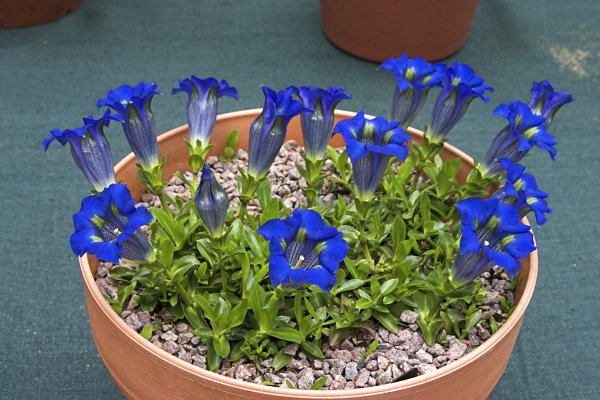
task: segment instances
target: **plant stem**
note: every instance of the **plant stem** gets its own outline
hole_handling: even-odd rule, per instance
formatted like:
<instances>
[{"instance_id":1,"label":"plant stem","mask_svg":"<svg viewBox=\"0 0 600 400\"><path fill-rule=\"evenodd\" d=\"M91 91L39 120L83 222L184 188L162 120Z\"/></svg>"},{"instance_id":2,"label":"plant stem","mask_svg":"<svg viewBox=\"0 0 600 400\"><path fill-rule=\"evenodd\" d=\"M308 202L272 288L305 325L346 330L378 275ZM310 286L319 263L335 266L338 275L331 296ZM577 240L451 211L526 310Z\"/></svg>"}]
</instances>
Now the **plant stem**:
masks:
<instances>
[{"instance_id":1,"label":"plant stem","mask_svg":"<svg viewBox=\"0 0 600 400\"><path fill-rule=\"evenodd\" d=\"M167 199L167 195L163 192L161 191L158 195L161 205L164 210L171 215L173 215L173 214L169 206L169 200Z\"/></svg>"},{"instance_id":2,"label":"plant stem","mask_svg":"<svg viewBox=\"0 0 600 400\"><path fill-rule=\"evenodd\" d=\"M228 274L225 268L224 260L225 260L224 254L225 250L226 239L226 235L222 235L221 237L216 238L217 246L217 253L218 251L217 262L218 262L220 271L222 284L222 288L223 292L228 292Z\"/></svg>"},{"instance_id":3,"label":"plant stem","mask_svg":"<svg viewBox=\"0 0 600 400\"><path fill-rule=\"evenodd\" d=\"M368 241L366 237L367 213L367 204L358 198L355 198L355 202L358 216L359 216L359 229L361 246L365 257L369 261L373 261L372 257L369 250Z\"/></svg>"}]
</instances>

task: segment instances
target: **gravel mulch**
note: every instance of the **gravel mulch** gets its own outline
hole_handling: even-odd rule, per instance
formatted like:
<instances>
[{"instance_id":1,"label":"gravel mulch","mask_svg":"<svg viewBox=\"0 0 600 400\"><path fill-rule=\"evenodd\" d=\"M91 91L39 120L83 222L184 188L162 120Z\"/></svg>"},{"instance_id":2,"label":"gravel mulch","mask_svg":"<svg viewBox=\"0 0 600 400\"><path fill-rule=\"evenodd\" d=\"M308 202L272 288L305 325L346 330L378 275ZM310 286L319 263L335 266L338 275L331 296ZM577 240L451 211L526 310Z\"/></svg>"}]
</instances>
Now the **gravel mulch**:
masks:
<instances>
[{"instance_id":1,"label":"gravel mulch","mask_svg":"<svg viewBox=\"0 0 600 400\"><path fill-rule=\"evenodd\" d=\"M295 344L289 345L285 351L294 357L287 366L277 372L272 369L272 357L258 363L243 359L232 363L225 359L220 370L216 372L222 375L254 383L309 389L318 378L325 376L326 380L323 390L332 390L368 387L385 384L432 372L463 357L491 336L489 319L493 317L500 326L508 317L499 302L503 296L509 305L514 305L514 295L510 278L500 269L495 269L479 277L488 293L480 307L483 321L474 328L464 341L452 336L447 336L446 343L428 347L416 322L418 315L408 309L400 317L401 330L395 335L377 324L368 329L357 330L339 344L325 343L321 346L325 359L311 361ZM206 368L207 346L192 333L192 328L184 321L175 321L168 307L151 313L135 308L133 298L121 313L121 318L133 329L140 333L147 326L154 326L150 342L170 354L201 368ZM301 148L293 142L288 142L282 148L268 177L272 181L274 197L280 197L287 207L294 208L306 205L306 199L300 189L307 184L294 167L302 163ZM247 154L240 150L233 161L225 163L214 157L209 157L207 163L212 167L217 178L228 193L231 207L236 207L239 202L236 182L239 175L238 167L245 167ZM96 283L102 293L116 299L118 283L107 275L113 264L101 262L96 275ZM190 193L179 178L173 176L166 191L172 197L180 195L184 201L190 199ZM160 206L159 200L155 196L144 194L141 203L147 206ZM375 351L365 357L368 348L375 339L379 343ZM335 200L337 195L332 194L321 197L326 204ZM326 172L335 173L333 166L329 160L325 166ZM256 204L250 203L248 211L257 212ZM347 195L342 187L336 187L335 191Z\"/></svg>"}]
</instances>

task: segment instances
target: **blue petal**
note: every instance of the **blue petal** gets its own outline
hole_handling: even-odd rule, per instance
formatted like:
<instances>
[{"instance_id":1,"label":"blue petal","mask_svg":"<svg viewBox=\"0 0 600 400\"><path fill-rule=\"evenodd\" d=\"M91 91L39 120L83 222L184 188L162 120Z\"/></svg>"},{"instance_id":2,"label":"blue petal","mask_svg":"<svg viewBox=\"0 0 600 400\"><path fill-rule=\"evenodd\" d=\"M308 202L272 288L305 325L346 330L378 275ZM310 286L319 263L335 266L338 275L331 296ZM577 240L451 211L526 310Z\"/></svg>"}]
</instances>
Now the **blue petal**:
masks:
<instances>
[{"instance_id":1,"label":"blue petal","mask_svg":"<svg viewBox=\"0 0 600 400\"><path fill-rule=\"evenodd\" d=\"M321 267L315 267L307 270L301 269L291 270L289 274L291 280L298 283L307 283L319 286L324 292L329 292L333 286L337 283L337 276L326 269Z\"/></svg>"},{"instance_id":2,"label":"blue petal","mask_svg":"<svg viewBox=\"0 0 600 400\"><path fill-rule=\"evenodd\" d=\"M272 286L285 285L290 282L290 273L291 269L285 257L281 255L275 254L271 254L269 260L269 275L271 282Z\"/></svg>"},{"instance_id":3,"label":"blue petal","mask_svg":"<svg viewBox=\"0 0 600 400\"><path fill-rule=\"evenodd\" d=\"M514 277L517 273L521 266L519 261L509 254L505 253L492 251L484 247L484 251L487 257L491 259L495 264L502 267L506 269L509 274Z\"/></svg>"},{"instance_id":4,"label":"blue petal","mask_svg":"<svg viewBox=\"0 0 600 400\"><path fill-rule=\"evenodd\" d=\"M343 238L342 233L337 233L334 237L325 241L326 246L319 255L319 261L322 266L333 273L339 268L339 264L345 259L348 253L349 249L348 243Z\"/></svg>"}]
</instances>

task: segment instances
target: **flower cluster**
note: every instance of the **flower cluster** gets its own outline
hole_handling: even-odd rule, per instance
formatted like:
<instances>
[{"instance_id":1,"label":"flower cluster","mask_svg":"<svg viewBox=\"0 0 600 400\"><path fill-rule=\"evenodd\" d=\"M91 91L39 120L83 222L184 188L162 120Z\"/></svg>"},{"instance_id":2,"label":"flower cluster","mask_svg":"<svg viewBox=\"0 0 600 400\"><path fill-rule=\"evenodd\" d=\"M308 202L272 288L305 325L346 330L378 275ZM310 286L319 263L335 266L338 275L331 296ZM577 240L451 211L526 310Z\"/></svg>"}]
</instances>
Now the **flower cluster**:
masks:
<instances>
[{"instance_id":1,"label":"flower cluster","mask_svg":"<svg viewBox=\"0 0 600 400\"><path fill-rule=\"evenodd\" d=\"M389 118L366 116L363 110L344 120L335 108L353 97L338 87L290 86L278 92L263 85L264 106L247 130L248 164L240 168L236 189L231 181L220 185L226 174L205 161L221 128L215 130L220 97L239 97L237 90L222 79L190 77L179 81L172 94L187 92L188 163L191 174L175 173L189 192L167 196L163 165L174 162L160 157L152 100L160 92L154 82L119 86L97 102L97 107L109 107L99 119L84 118L82 128L53 131L42 143L45 150L53 140L71 147L73 158L94 188L73 217L72 251L79 257L87 253L109 262L137 264L135 268L112 268L111 277L127 287L110 300L118 310L135 289L140 308L147 311L169 307L176 319L186 319L207 348L208 369L217 370L224 358L235 361L245 357L256 362L273 356L280 369L289 359L283 350L293 342L312 358L323 358L322 340L338 341L353 329L378 325L397 333L400 314L408 308L418 313L417 324L429 345L433 345L442 331L464 339L482 319L475 310L485 294L477 278L497 265L516 277L523 258L535 250L532 230L525 218L532 213L540 226L552 211L547 202L548 194L539 189L535 178L519 164L536 146L556 157L555 139L548 131L559 108L573 100L568 93L555 91L548 82L534 83L530 103L515 101L500 106L493 112L509 121L493 140L485 156L465 181L458 178L459 160L447 159L443 143L475 99L489 100L486 94L494 90L466 64L431 64L422 59L404 56L384 62L380 67L395 74L394 94ZM160 201L160 207L137 206L126 185L116 176L105 130L111 120L120 122L137 161L138 181ZM304 146L303 159L296 165L303 201L296 197L297 208L292 211L280 197L291 191L283 184L275 194L270 178L283 176L284 170L268 175L283 145L293 118L298 118ZM423 108L432 90L439 92L423 136L409 136L408 129ZM230 162L236 151L238 132L231 132L227 138L221 163ZM328 145L333 135L340 135L345 145L338 150Z\"/></svg>"},{"instance_id":2,"label":"flower cluster","mask_svg":"<svg viewBox=\"0 0 600 400\"><path fill-rule=\"evenodd\" d=\"M137 207L125 184L112 184L98 194L86 197L82 201L80 211L73 216L75 231L72 235L70 240L73 251L79 257L86 253L95 254L98 258L118 264L123 260L140 263L149 261L153 255L153 250L147 237L139 228L152 222L152 216L144 206Z\"/></svg>"},{"instance_id":3,"label":"flower cluster","mask_svg":"<svg viewBox=\"0 0 600 400\"><path fill-rule=\"evenodd\" d=\"M405 144L411 139L400 126L398 121L390 122L383 117L378 117L368 121L364 115L364 111L360 111L355 117L339 122L333 131L343 136L348 154L353 164L353 175L357 198L365 202L372 198L380 182L392 156L404 161L408 153L408 148Z\"/></svg>"},{"instance_id":4,"label":"flower cluster","mask_svg":"<svg viewBox=\"0 0 600 400\"><path fill-rule=\"evenodd\" d=\"M323 291L329 291L337 283L337 277L335 273L348 252L348 245L341 234L335 227L327 226L319 214L311 210L296 209L291 217L282 220L274 219L267 222L256 231L269 241L269 248L270 256L269 260L271 280L273 285L282 285L295 288L305 282L319 286Z\"/></svg>"}]
</instances>

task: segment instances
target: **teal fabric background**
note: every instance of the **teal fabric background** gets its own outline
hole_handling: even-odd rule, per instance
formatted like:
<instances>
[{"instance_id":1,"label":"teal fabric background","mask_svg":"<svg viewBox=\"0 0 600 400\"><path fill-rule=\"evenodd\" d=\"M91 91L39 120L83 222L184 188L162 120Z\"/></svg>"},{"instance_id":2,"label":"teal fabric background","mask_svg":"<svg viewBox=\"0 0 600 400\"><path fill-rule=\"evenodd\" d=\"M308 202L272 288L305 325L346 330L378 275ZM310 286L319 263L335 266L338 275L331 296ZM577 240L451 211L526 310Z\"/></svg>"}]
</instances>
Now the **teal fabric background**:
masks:
<instances>
[{"instance_id":1,"label":"teal fabric background","mask_svg":"<svg viewBox=\"0 0 600 400\"><path fill-rule=\"evenodd\" d=\"M376 64L358 60L336 49L321 33L317 1L243 1L239 0L165 1L154 0L118 1L85 0L82 6L64 19L33 28L0 30L0 222L0 300L0 399L113 399L122 398L96 352L89 330L81 277L68 241L72 229L71 215L78 210L80 199L88 193L88 184L72 162L69 150L53 145L45 155L40 144L50 129L80 126L82 116L94 111L95 101L109 89L124 83L155 80L167 94L179 78L192 74L225 78L239 89L241 101L222 100L221 112L259 107L262 103L261 83L277 89L292 84L304 84L344 86L356 99L344 104L344 108L386 115L394 84L390 73L375 72ZM449 60L470 63L496 90L489 105L475 102L461 124L450 134L450 142L475 156L482 156L493 135L503 126L503 121L490 113L497 104L514 99L528 100L531 81L548 79L559 89L571 91L577 102L562 109L551 130L559 140L557 161L553 163L540 151L527 159L528 170L536 175L540 187L551 193L550 204L555 210L546 226L535 231L540 250L540 278L507 371L490 399L597 399L600 389L598 375L600 312L598 243L600 222L597 211L600 195L598 174L600 61L600 3L596 0L483 0L466 46ZM185 123L185 96L164 95L153 102L160 132ZM120 127L107 130L116 161L129 152Z\"/></svg>"}]
</instances>

